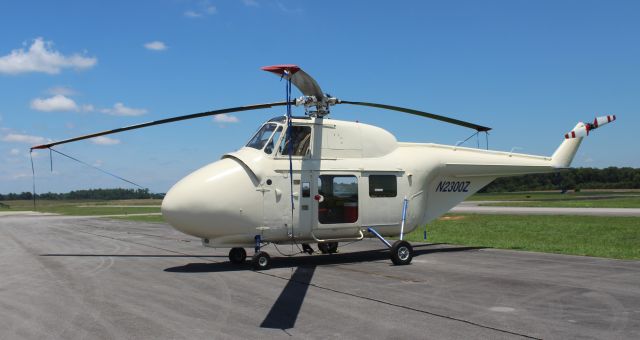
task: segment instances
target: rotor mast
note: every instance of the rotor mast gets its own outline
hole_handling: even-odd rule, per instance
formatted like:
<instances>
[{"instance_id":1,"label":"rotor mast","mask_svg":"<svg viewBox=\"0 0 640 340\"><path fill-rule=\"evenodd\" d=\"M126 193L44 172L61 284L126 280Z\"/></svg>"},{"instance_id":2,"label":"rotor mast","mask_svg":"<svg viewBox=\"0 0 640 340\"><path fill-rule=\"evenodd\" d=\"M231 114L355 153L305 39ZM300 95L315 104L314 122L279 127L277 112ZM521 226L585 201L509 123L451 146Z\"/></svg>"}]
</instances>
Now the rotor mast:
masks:
<instances>
[{"instance_id":1,"label":"rotor mast","mask_svg":"<svg viewBox=\"0 0 640 340\"><path fill-rule=\"evenodd\" d=\"M302 92L303 96L297 98L293 101L295 106L304 106L306 114L312 117L322 118L330 113L330 106L341 103L339 99L330 96L323 92L318 82L298 66L291 64L267 66L261 68L262 70L273 73L279 76L283 79L289 80Z\"/></svg>"}]
</instances>

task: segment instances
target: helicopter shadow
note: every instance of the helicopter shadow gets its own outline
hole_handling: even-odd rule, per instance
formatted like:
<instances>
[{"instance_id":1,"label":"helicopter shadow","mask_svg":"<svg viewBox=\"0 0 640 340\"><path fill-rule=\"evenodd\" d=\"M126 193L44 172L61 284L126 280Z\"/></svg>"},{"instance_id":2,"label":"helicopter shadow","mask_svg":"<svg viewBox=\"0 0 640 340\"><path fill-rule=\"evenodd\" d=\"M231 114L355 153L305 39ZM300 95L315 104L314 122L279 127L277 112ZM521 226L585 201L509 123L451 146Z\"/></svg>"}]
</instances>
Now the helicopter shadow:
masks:
<instances>
[{"instance_id":1,"label":"helicopter shadow","mask_svg":"<svg viewBox=\"0 0 640 340\"><path fill-rule=\"evenodd\" d=\"M275 269L284 268L289 268L305 266L317 266L334 265L356 263L376 261L389 259L388 249L377 249L373 250L369 250L332 254L322 255L291 257L273 257L271 268ZM203 273L245 271L251 267L248 261L244 264L234 264L226 261L224 262L204 262L190 263L183 265L164 269L165 272L184 273ZM478 247L458 246L442 248L427 248L438 244L421 244L414 246L414 257L435 253L460 252L482 249L485 247Z\"/></svg>"},{"instance_id":2,"label":"helicopter shadow","mask_svg":"<svg viewBox=\"0 0 640 340\"><path fill-rule=\"evenodd\" d=\"M337 254L314 256L288 257L272 260L272 268L296 268L292 275L260 325L261 328L278 329L285 331L294 328L298 316L317 266L356 263L388 259L388 249L378 249ZM167 268L165 272L186 273L199 273L245 271L249 269L248 262L244 265L233 264L229 262L219 263L190 263L182 266ZM433 253L460 252L482 249L482 247L462 247L428 248L427 247L440 244L424 244L414 246L414 257Z\"/></svg>"}]
</instances>

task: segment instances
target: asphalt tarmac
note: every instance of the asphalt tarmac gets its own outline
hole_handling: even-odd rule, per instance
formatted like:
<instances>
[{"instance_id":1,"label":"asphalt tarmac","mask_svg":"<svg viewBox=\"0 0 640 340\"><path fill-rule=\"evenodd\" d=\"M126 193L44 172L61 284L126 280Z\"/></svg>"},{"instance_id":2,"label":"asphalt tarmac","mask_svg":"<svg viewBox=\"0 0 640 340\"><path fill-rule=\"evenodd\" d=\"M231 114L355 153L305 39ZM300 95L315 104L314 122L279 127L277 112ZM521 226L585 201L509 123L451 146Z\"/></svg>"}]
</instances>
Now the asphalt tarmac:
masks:
<instances>
[{"instance_id":1,"label":"asphalt tarmac","mask_svg":"<svg viewBox=\"0 0 640 340\"><path fill-rule=\"evenodd\" d=\"M166 225L92 218L17 215L0 217L0 339L145 339L264 338L444 339L591 338L595 339L640 338L640 262L429 244L415 244L416 257L410 266L393 266L379 240L367 240L340 248L340 254L287 257L279 256L274 247L266 249L274 258L274 268L263 272L251 272L249 264L237 266L227 262L227 249L216 250L202 247L197 239L178 233ZM282 246L281 252L291 252L291 246Z\"/></svg>"}]
</instances>

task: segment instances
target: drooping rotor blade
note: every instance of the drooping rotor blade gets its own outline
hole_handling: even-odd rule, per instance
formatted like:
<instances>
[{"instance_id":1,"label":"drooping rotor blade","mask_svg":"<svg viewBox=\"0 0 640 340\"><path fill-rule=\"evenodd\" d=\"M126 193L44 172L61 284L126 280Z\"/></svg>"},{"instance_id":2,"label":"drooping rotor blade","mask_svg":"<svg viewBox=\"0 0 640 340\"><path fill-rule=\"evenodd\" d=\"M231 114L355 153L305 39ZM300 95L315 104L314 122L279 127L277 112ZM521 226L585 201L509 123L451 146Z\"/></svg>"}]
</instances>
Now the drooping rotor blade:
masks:
<instances>
[{"instance_id":1,"label":"drooping rotor blade","mask_svg":"<svg viewBox=\"0 0 640 340\"><path fill-rule=\"evenodd\" d=\"M314 96L320 102L325 96L319 85L312 77L300 68L298 65L286 64L284 65L263 66L261 69L275 74L286 79L291 78L292 83L306 96Z\"/></svg>"},{"instance_id":2,"label":"drooping rotor blade","mask_svg":"<svg viewBox=\"0 0 640 340\"><path fill-rule=\"evenodd\" d=\"M279 102L252 105L230 108L185 115L168 118L129 126L110 130L103 131L72 138L54 142L35 146L32 147L31 150L38 149L46 149L58 145L82 140L121 132L131 130L143 128L151 126L164 124L197 118L218 115L228 113L245 111L269 108L277 106L283 106L289 104L285 101Z\"/></svg>"},{"instance_id":3,"label":"drooping rotor blade","mask_svg":"<svg viewBox=\"0 0 640 340\"><path fill-rule=\"evenodd\" d=\"M343 104L347 104L365 106L378 108L396 111L403 112L424 117L437 120L446 122L452 124L474 129L480 132L485 132L491 130L491 128L460 120L448 117L412 109L395 106L390 105L366 102L357 102L340 100L338 103Z\"/></svg>"}]
</instances>

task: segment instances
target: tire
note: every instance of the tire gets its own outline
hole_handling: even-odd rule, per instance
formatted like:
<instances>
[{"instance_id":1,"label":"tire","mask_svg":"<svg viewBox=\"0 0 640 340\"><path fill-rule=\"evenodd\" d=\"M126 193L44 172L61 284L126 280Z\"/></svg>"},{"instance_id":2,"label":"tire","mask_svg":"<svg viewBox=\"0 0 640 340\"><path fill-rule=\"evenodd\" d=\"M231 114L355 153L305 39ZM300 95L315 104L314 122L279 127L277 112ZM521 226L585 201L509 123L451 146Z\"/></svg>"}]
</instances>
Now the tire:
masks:
<instances>
[{"instance_id":1,"label":"tire","mask_svg":"<svg viewBox=\"0 0 640 340\"><path fill-rule=\"evenodd\" d=\"M318 248L322 253L323 254L333 254L337 252L338 246L338 242L321 242L319 243L318 244Z\"/></svg>"},{"instance_id":2,"label":"tire","mask_svg":"<svg viewBox=\"0 0 640 340\"><path fill-rule=\"evenodd\" d=\"M237 264L241 264L245 262L246 258L246 252L244 248L232 248L229 253L229 259L231 263Z\"/></svg>"},{"instance_id":3,"label":"tire","mask_svg":"<svg viewBox=\"0 0 640 340\"><path fill-rule=\"evenodd\" d=\"M328 247L327 243L323 242L319 242L317 245L319 250L320 250L322 254L328 254Z\"/></svg>"},{"instance_id":4,"label":"tire","mask_svg":"<svg viewBox=\"0 0 640 340\"><path fill-rule=\"evenodd\" d=\"M265 252L261 251L253 255L252 260L252 266L254 270L265 270L270 268L271 266L271 261L270 256Z\"/></svg>"},{"instance_id":5,"label":"tire","mask_svg":"<svg viewBox=\"0 0 640 340\"><path fill-rule=\"evenodd\" d=\"M413 250L411 245L406 241L402 241L398 240L392 245L391 250L391 258L392 262L396 265L407 265L411 262L413 255Z\"/></svg>"}]
</instances>

